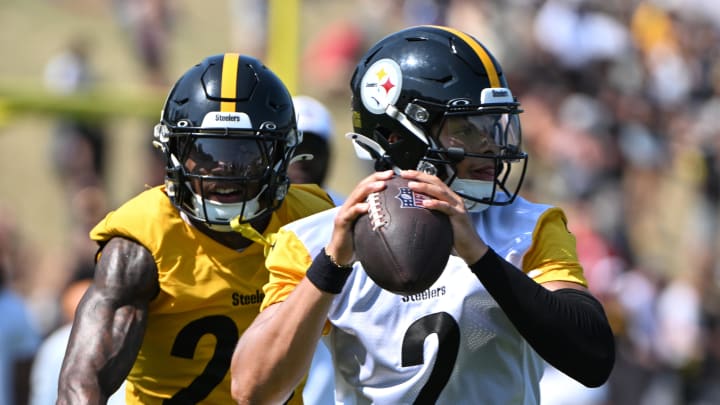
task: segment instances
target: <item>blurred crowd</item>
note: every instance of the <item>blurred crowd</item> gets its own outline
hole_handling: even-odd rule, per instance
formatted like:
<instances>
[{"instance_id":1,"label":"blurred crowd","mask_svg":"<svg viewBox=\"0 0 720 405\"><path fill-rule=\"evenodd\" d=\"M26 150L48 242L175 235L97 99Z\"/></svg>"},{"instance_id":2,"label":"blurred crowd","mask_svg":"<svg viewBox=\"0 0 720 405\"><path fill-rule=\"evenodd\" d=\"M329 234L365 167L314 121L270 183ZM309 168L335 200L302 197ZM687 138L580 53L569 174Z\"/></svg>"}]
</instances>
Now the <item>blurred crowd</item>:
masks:
<instances>
[{"instance_id":1,"label":"blurred crowd","mask_svg":"<svg viewBox=\"0 0 720 405\"><path fill-rule=\"evenodd\" d=\"M628 405L645 404L720 404L720 127L716 122L720 116L720 3L716 0L428 0L381 2L357 0L357 15L338 15L308 39L300 66L305 93L330 102L349 104L347 87L354 64L367 45L401 26L429 23L447 24L475 35L500 60L511 87L525 111L522 116L524 143L531 159L522 194L530 199L559 205L566 210L592 292L603 301L617 337L617 364L609 383L596 390L582 390L551 374L543 388L546 404ZM86 270L94 251L86 232L108 209L105 193L103 128L76 122L61 121L49 151L70 207L74 250L50 277L57 279L41 294L22 283L28 256L18 241L11 213L0 217L0 287L24 297L37 336L45 337L68 321L60 310L48 311L59 299L64 286ZM148 1L145 8L148 18L118 7L126 27L143 27L131 37L147 69L148 85L166 84L162 36L173 35L162 1ZM77 61L67 56L48 63L48 87L61 91L81 91L87 71L74 71L75 76L58 75L60 62ZM243 33L243 41L231 41L239 52L254 52L263 39ZM0 379L5 379L13 362L0 352ZM81 41L70 45L71 54L85 59L86 49ZM152 166L147 184L161 182L161 167ZM264 2L231 0L233 11ZM143 25L142 21L154 21L155 33ZM350 116L336 116L335 122L349 122ZM49 297L50 303L38 304L37 296ZM122 2L143 9L138 1ZM26 361L29 348L19 352Z\"/></svg>"},{"instance_id":2,"label":"blurred crowd","mask_svg":"<svg viewBox=\"0 0 720 405\"><path fill-rule=\"evenodd\" d=\"M536 199L555 202L567 210L592 291L603 300L617 336L618 362L601 404L720 404L720 327L720 204L720 131L717 125L720 83L720 4L710 1L585 1L555 0L543 2L492 2L483 12L488 32L500 33L489 48L498 48L511 85L526 111L523 118L524 140L531 157L530 176L524 190ZM509 24L530 27L523 33L506 35ZM500 22L491 16L504 15Z\"/></svg>"},{"instance_id":3,"label":"blurred crowd","mask_svg":"<svg viewBox=\"0 0 720 405\"><path fill-rule=\"evenodd\" d=\"M517 2L493 2L483 13L488 31L500 34L490 48L498 48L511 85L526 111L523 118L524 140L531 157L530 176L524 190L537 200L554 202L568 210L571 231L577 236L579 251L592 291L603 300L617 336L618 350L617 366L606 388L605 404L720 404L720 348L718 344L720 312L720 131L717 125L720 83L720 4L709 1L583 1L555 0L518 6ZM509 24L531 28L518 37L504 34ZM503 21L486 17L503 14Z\"/></svg>"}]
</instances>

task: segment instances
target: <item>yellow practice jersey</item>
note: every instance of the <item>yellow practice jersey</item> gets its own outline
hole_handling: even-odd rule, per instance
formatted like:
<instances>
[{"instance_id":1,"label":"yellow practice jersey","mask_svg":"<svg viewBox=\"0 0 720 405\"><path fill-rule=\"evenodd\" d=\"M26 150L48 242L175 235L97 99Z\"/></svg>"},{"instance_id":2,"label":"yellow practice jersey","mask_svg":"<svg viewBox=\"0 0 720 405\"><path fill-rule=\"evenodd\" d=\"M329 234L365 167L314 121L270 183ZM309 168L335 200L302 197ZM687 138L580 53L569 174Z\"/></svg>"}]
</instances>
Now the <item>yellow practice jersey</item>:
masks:
<instances>
[{"instance_id":1,"label":"yellow practice jersey","mask_svg":"<svg viewBox=\"0 0 720 405\"><path fill-rule=\"evenodd\" d=\"M264 265L263 246L255 243L240 253L217 242L184 221L160 186L147 190L107 215L90 233L91 238L101 243L117 236L128 238L140 243L152 253L158 268L160 292L150 305L147 328L137 359L127 379L126 399L128 404L159 404L168 399L178 399L180 403L231 404L229 368L233 351L239 337L256 317L263 298L262 286L268 281L268 273ZM333 206L325 191L314 185L293 185L280 208L273 213L265 235L276 232L281 225ZM290 403L302 403L301 387L296 390Z\"/></svg>"}]
</instances>

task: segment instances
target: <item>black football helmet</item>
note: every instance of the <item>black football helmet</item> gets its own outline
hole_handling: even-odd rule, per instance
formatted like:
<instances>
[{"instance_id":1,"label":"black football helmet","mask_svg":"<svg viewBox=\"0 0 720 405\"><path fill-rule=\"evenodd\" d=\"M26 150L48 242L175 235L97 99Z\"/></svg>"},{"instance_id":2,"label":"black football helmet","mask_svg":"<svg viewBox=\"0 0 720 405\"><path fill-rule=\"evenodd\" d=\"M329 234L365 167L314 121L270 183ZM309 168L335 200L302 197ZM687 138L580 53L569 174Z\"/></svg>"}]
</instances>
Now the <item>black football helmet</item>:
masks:
<instances>
[{"instance_id":1,"label":"black football helmet","mask_svg":"<svg viewBox=\"0 0 720 405\"><path fill-rule=\"evenodd\" d=\"M239 217L239 223L245 223L270 213L280 206L288 190L287 167L301 136L297 130L296 117L290 93L278 77L259 61L252 57L231 53L209 56L181 76L169 93L162 112L160 123L155 127L154 144L163 151L167 160L166 191L172 201L182 212L216 230L230 231L230 221Z\"/></svg>"},{"instance_id":2,"label":"black football helmet","mask_svg":"<svg viewBox=\"0 0 720 405\"><path fill-rule=\"evenodd\" d=\"M499 63L483 44L470 35L451 28L439 26L416 26L389 35L374 45L359 62L351 79L353 126L355 133L348 134L354 141L359 157L373 159L378 170L396 167L402 169L417 169L437 175L464 198L469 211L479 211L490 205L507 205L515 199L525 174L528 155L521 150L520 106L509 89ZM456 126L460 121L495 144L491 152L476 153L454 145L443 145L439 136L450 125ZM491 159L495 166L494 182L458 178L454 169L457 163L466 159ZM511 173L513 167L520 168Z\"/></svg>"}]
</instances>

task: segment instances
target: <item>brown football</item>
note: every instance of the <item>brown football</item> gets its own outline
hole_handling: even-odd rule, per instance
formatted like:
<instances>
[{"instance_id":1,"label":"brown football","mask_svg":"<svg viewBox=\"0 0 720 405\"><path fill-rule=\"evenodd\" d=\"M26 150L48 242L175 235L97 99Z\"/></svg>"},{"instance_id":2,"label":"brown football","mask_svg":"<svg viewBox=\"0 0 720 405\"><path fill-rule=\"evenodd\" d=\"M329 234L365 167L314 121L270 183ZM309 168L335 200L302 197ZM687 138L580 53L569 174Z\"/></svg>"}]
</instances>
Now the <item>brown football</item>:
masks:
<instances>
[{"instance_id":1,"label":"brown football","mask_svg":"<svg viewBox=\"0 0 720 405\"><path fill-rule=\"evenodd\" d=\"M387 181L387 187L379 192L371 194L368 198L370 206L369 212L360 216L355 223L353 235L356 255L368 276L380 287L391 292L403 295L415 294L426 290L438 279L447 263L453 244L453 233L449 219L445 214L424 208L421 201L428 197L410 190L407 179L397 176Z\"/></svg>"}]
</instances>

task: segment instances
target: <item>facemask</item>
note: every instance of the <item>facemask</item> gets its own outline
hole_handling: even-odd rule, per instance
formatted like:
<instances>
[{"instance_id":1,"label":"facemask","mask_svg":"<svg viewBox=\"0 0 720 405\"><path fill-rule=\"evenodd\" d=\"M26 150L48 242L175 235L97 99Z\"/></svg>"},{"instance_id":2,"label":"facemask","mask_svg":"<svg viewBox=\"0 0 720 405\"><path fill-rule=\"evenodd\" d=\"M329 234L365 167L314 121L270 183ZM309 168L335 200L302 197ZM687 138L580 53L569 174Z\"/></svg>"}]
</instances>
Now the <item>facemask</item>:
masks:
<instances>
[{"instance_id":1,"label":"facemask","mask_svg":"<svg viewBox=\"0 0 720 405\"><path fill-rule=\"evenodd\" d=\"M494 186L494 182L490 181L464 179L456 178L450 186L454 191L460 194L472 197L479 200L492 197ZM465 198L464 197L464 202L466 210L471 213L478 213L483 211L489 207L489 205Z\"/></svg>"},{"instance_id":2,"label":"facemask","mask_svg":"<svg viewBox=\"0 0 720 405\"><path fill-rule=\"evenodd\" d=\"M265 210L260 207L259 199L267 187L266 184L255 197L247 201L235 203L222 203L211 200L204 199L199 195L193 192L193 210L195 215L199 218L209 221L225 222L229 223L232 219L242 214L244 220L252 219L260 214ZM221 225L220 226L208 224L212 229L229 232L232 231L229 225L225 226ZM205 210L208 217L205 219ZM204 212L203 209L203 202L205 206Z\"/></svg>"}]
</instances>

